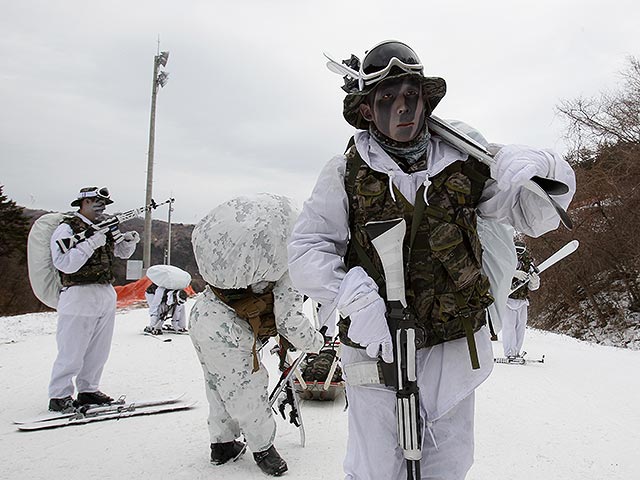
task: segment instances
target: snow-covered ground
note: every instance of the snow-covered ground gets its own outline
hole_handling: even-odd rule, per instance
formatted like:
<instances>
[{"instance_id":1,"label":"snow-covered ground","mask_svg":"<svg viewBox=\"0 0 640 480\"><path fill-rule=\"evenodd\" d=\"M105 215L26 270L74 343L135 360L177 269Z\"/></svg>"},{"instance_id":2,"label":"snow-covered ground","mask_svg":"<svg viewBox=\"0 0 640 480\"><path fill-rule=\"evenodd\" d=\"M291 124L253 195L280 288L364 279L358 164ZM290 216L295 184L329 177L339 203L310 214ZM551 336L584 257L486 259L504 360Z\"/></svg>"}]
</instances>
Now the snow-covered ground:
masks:
<instances>
[{"instance_id":1,"label":"snow-covered ground","mask_svg":"<svg viewBox=\"0 0 640 480\"><path fill-rule=\"evenodd\" d=\"M152 399L184 393L199 404L192 410L36 432L18 432L11 420L31 417L46 410L48 377L55 355L55 313L35 314L0 319L0 479L19 479L209 479L249 480L266 478L255 465L249 453L236 463L217 467L209 463L209 443L206 425L207 409L201 370L188 336L171 336L172 342L164 343L140 334L147 321L147 309L134 309L118 313L112 352L103 377L102 390L113 396L124 394L130 399ZM476 462L466 480L615 480L640 479L640 352L593 345L562 336L530 330L524 344L531 358L546 354L546 363L519 366L497 364L490 379L478 389L476 407ZM341 467L347 431L343 397L333 402L302 402L302 412L307 432L306 448L300 447L298 431L279 417L276 446L289 464L289 479L343 479ZM264 360L275 377L276 359L268 355ZM500 354L501 344L497 342L494 349Z\"/></svg>"}]
</instances>

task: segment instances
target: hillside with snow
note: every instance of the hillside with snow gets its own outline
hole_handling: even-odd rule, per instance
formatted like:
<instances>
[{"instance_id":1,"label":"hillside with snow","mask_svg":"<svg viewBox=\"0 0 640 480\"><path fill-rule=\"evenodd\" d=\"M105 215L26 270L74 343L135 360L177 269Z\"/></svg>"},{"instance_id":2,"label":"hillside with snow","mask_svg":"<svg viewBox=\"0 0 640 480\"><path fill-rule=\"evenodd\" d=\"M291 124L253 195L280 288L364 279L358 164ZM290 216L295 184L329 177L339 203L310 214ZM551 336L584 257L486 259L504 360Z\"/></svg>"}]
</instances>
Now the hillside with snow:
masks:
<instances>
[{"instance_id":1,"label":"hillside with snow","mask_svg":"<svg viewBox=\"0 0 640 480\"><path fill-rule=\"evenodd\" d=\"M48 380L55 353L56 313L42 313L0 318L0 479L82 480L89 478L112 479L204 479L247 480L268 478L255 465L250 454L230 465L214 466L209 463L209 442L206 424L207 407L200 365L188 336L171 336L172 342L161 342L140 333L147 322L147 309L119 310L112 350L102 381L102 390L115 397L126 393L128 400L154 399L183 393L199 403L192 410L34 432L18 432L12 420L32 417L46 410ZM628 480L640 478L640 352L594 345L558 335L529 329L524 345L532 359L545 354L546 363L521 366L497 364L491 377L476 392L476 461L467 480ZM279 417L276 445L290 466L285 478L311 480L342 479L342 460L346 443L347 417L343 396L332 402L303 401L301 409L306 429L307 445L301 448L297 429ZM272 384L277 377L276 359L267 353L263 361L272 373ZM495 342L495 353L501 354L501 343Z\"/></svg>"}]
</instances>

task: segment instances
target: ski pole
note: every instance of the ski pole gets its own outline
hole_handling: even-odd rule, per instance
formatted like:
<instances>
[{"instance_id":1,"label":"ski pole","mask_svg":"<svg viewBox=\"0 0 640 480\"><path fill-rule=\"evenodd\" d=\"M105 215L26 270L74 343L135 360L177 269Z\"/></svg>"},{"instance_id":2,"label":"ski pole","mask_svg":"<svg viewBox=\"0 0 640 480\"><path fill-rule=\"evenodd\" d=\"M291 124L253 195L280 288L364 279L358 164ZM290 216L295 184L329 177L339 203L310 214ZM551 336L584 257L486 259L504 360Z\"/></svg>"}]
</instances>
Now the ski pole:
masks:
<instances>
[{"instance_id":1,"label":"ski pole","mask_svg":"<svg viewBox=\"0 0 640 480\"><path fill-rule=\"evenodd\" d=\"M269 402L271 408L273 405L282 391L286 388L287 383L292 377L294 375L295 371L306 356L306 353L302 353L302 354L298 356L291 366L283 370L279 379L271 394L269 396Z\"/></svg>"}]
</instances>

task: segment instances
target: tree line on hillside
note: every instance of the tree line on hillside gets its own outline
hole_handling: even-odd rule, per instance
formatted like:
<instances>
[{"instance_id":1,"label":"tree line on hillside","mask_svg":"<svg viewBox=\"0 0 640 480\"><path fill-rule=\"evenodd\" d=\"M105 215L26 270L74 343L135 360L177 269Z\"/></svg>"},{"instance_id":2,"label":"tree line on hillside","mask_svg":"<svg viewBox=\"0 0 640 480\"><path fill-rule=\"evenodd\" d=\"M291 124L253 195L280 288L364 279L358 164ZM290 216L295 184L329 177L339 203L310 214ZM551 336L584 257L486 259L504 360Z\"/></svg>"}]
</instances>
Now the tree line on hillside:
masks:
<instances>
[{"instance_id":1,"label":"tree line on hillside","mask_svg":"<svg viewBox=\"0 0 640 480\"><path fill-rule=\"evenodd\" d=\"M31 210L19 206L3 193L4 186L0 185L0 271L4 280L0 285L0 315L12 315L51 310L36 298L31 289L27 268L27 240L30 227L39 217L48 212L41 210ZM186 225L179 223L172 223L171 264L190 272L192 279L192 286L196 292L204 289L204 282L199 274L191 244L191 235L194 225ZM152 224L152 233L151 264L164 264L168 237L168 226L166 222L154 220ZM126 260L116 259L114 266L115 285L123 285L131 281L126 279ZM139 218L128 221L121 226L123 231L134 230L142 236L144 229L144 220ZM142 260L143 250L141 242L130 260Z\"/></svg>"},{"instance_id":2,"label":"tree line on hillside","mask_svg":"<svg viewBox=\"0 0 640 480\"><path fill-rule=\"evenodd\" d=\"M19 278L24 276L27 257L27 248L26 240L30 226L30 221L21 208L4 194L4 186L0 185L0 269L3 281L0 288L0 313L13 313L10 307L5 310L4 306L19 305L18 312L29 306L23 302L22 293L16 287L16 283L22 283ZM32 295L28 280L27 281L28 293Z\"/></svg>"},{"instance_id":3,"label":"tree line on hillside","mask_svg":"<svg viewBox=\"0 0 640 480\"><path fill-rule=\"evenodd\" d=\"M640 61L632 57L622 75L622 84L617 90L604 92L597 97L587 98L582 97L562 102L557 108L559 112L568 122L567 136L573 146L567 156L575 170L578 188L569 212L574 225L573 232L561 228L538 239L527 240L535 257L541 261L570 240L577 239L580 243L579 250L543 275L541 289L532 295L531 324L541 328L567 333L578 338L640 348L640 258L638 245L640 224Z\"/></svg>"}]
</instances>

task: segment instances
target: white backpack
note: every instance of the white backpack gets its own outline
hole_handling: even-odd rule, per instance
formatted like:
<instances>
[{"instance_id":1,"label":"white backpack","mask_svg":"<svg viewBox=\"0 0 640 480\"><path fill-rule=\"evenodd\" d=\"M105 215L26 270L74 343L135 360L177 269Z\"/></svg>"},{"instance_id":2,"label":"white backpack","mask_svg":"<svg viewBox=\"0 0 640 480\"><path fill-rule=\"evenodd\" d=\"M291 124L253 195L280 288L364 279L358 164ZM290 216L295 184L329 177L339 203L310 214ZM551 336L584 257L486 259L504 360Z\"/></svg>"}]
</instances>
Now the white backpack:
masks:
<instances>
[{"instance_id":1,"label":"white backpack","mask_svg":"<svg viewBox=\"0 0 640 480\"><path fill-rule=\"evenodd\" d=\"M40 301L51 308L57 308L58 301L62 285L58 270L54 267L50 247L50 241L53 233L66 215L62 213L49 213L43 215L34 222L28 237L27 257L29 278L33 292Z\"/></svg>"}]
</instances>

